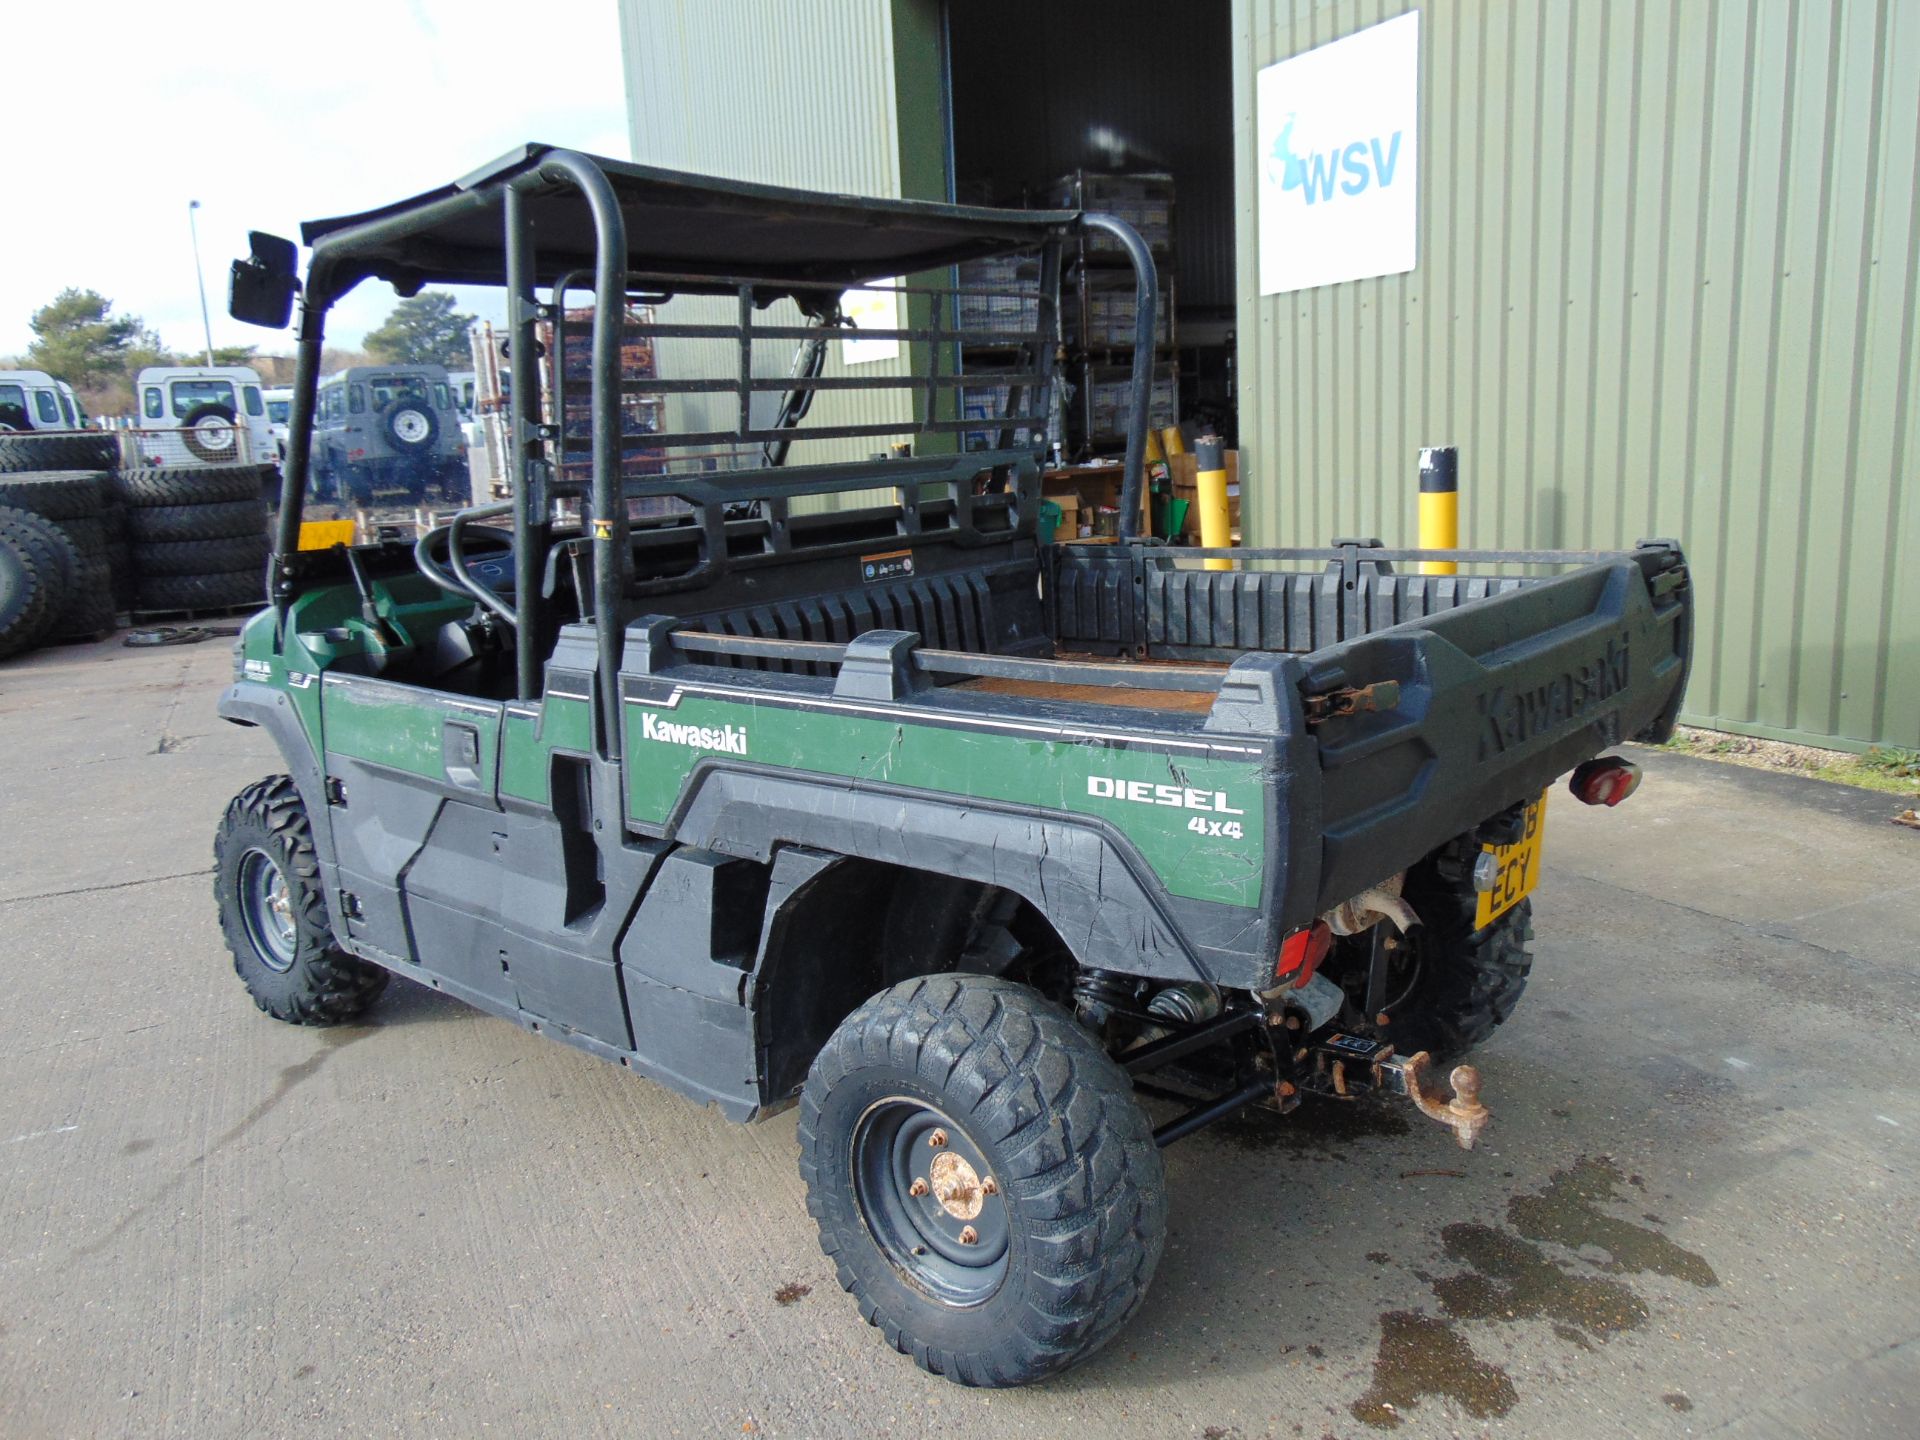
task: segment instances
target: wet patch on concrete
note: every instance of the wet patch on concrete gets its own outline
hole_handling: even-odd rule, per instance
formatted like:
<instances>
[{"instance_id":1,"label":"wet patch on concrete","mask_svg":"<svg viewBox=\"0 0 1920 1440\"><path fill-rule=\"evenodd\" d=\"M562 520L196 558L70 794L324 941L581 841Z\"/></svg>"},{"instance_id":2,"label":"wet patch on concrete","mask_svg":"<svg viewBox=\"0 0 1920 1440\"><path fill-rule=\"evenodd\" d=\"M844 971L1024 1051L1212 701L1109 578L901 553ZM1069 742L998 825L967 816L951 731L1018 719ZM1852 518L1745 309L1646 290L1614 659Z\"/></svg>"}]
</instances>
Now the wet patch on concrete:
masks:
<instances>
[{"instance_id":1,"label":"wet patch on concrete","mask_svg":"<svg viewBox=\"0 0 1920 1440\"><path fill-rule=\"evenodd\" d=\"M1451 1397L1474 1419L1492 1419L1507 1415L1519 1400L1510 1376L1500 1367L1480 1360L1450 1322L1407 1311L1391 1311L1381 1316L1381 1340L1369 1389L1349 1407L1355 1418L1380 1430L1397 1428L1423 1398Z\"/></svg>"},{"instance_id":2,"label":"wet patch on concrete","mask_svg":"<svg viewBox=\"0 0 1920 1440\"><path fill-rule=\"evenodd\" d=\"M138 1138L128 1142L122 1148L121 1153L128 1156L137 1155L153 1147L154 1141L146 1138Z\"/></svg>"},{"instance_id":3,"label":"wet patch on concrete","mask_svg":"<svg viewBox=\"0 0 1920 1440\"><path fill-rule=\"evenodd\" d=\"M1664 1403L1676 1411L1683 1413L1689 1412L1694 1408L1693 1403L1685 1394L1678 1392L1668 1392L1661 1397Z\"/></svg>"},{"instance_id":4,"label":"wet patch on concrete","mask_svg":"<svg viewBox=\"0 0 1920 1440\"><path fill-rule=\"evenodd\" d=\"M1622 1200L1623 1174L1609 1157L1583 1157L1566 1170L1556 1172L1539 1194L1512 1197L1508 1206L1508 1218L1515 1231L1526 1238L1578 1250L1589 1248L1605 1251L1609 1257L1599 1268L1614 1273L1656 1273L1700 1287L1718 1286L1717 1274L1704 1258L1677 1245L1666 1236L1643 1225L1603 1214L1598 1207L1601 1202Z\"/></svg>"},{"instance_id":5,"label":"wet patch on concrete","mask_svg":"<svg viewBox=\"0 0 1920 1440\"><path fill-rule=\"evenodd\" d=\"M1471 1268L1463 1273L1430 1281L1444 1312L1453 1319L1509 1322L1517 1320L1545 1318L1589 1336L1600 1337L1642 1325L1650 1313L1645 1303L1621 1282L1578 1274L1551 1260L1543 1249L1501 1228L1472 1223L1447 1225L1441 1234L1445 1254Z\"/></svg>"},{"instance_id":6,"label":"wet patch on concrete","mask_svg":"<svg viewBox=\"0 0 1920 1440\"><path fill-rule=\"evenodd\" d=\"M1460 1327L1468 1322L1546 1321L1558 1339L1588 1353L1615 1335L1644 1326L1653 1313L1646 1299L1614 1275L1655 1274L1703 1288L1719 1285L1711 1264L1648 1226L1607 1214L1599 1207L1631 1199L1631 1188L1645 1189L1641 1176L1625 1176L1610 1156L1584 1157L1550 1176L1539 1192L1509 1198L1506 1227L1464 1221L1444 1226L1440 1238L1444 1254L1467 1268L1449 1276L1422 1275L1440 1304L1442 1318L1401 1310L1382 1314L1380 1347L1370 1388L1350 1407L1354 1417L1375 1428L1395 1428L1423 1397L1452 1397L1477 1419L1506 1415L1518 1398L1511 1379L1500 1367L1481 1361ZM1691 1401L1677 1393L1662 1397L1674 1410L1691 1409Z\"/></svg>"},{"instance_id":7,"label":"wet patch on concrete","mask_svg":"<svg viewBox=\"0 0 1920 1440\"><path fill-rule=\"evenodd\" d=\"M774 1300L783 1307L793 1305L810 1293L811 1286L797 1282L789 1282L777 1288L773 1293Z\"/></svg>"}]
</instances>

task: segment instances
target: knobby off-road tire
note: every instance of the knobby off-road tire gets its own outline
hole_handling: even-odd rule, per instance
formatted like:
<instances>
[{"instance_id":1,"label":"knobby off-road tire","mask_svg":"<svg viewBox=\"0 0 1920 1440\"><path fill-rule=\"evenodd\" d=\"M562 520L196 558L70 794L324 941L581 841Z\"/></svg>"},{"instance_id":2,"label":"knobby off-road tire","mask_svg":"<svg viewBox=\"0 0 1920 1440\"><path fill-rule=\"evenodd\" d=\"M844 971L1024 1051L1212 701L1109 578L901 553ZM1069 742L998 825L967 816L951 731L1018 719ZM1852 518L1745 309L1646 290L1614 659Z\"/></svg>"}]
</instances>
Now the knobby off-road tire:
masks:
<instances>
[{"instance_id":1,"label":"knobby off-road tire","mask_svg":"<svg viewBox=\"0 0 1920 1440\"><path fill-rule=\"evenodd\" d=\"M110 469L119 463L120 447L116 437L102 433L56 433L43 435L29 434L0 434L0 474L39 471L89 471Z\"/></svg>"},{"instance_id":2,"label":"knobby off-road tire","mask_svg":"<svg viewBox=\"0 0 1920 1440\"><path fill-rule=\"evenodd\" d=\"M0 504L30 511L50 520L61 521L99 516L105 502L104 485L106 478L105 472L59 472L41 471L0 474Z\"/></svg>"},{"instance_id":3,"label":"knobby off-road tire","mask_svg":"<svg viewBox=\"0 0 1920 1440\"><path fill-rule=\"evenodd\" d=\"M18 653L36 646L57 630L74 594L84 564L71 543L54 524L37 515L12 507L0 507L0 543L8 547L12 555L0 579L0 611L9 618L0 628L0 656Z\"/></svg>"},{"instance_id":4,"label":"knobby off-road tire","mask_svg":"<svg viewBox=\"0 0 1920 1440\"><path fill-rule=\"evenodd\" d=\"M117 629L117 610L110 568L104 559L83 558L80 562L74 586L53 627L53 635L65 639L89 639Z\"/></svg>"},{"instance_id":5,"label":"knobby off-road tire","mask_svg":"<svg viewBox=\"0 0 1920 1440\"><path fill-rule=\"evenodd\" d=\"M1437 1066L1458 1061L1487 1040L1511 1016L1525 989L1532 963L1529 947L1533 934L1530 899L1522 901L1483 929L1474 929L1478 895L1467 886L1446 882L1428 862L1410 871L1404 895L1424 922L1409 934L1409 950L1420 967L1403 999L1395 997L1406 981L1389 979L1389 1025L1377 1029L1404 1056L1427 1050Z\"/></svg>"},{"instance_id":6,"label":"knobby off-road tire","mask_svg":"<svg viewBox=\"0 0 1920 1440\"><path fill-rule=\"evenodd\" d=\"M131 508L127 515L130 538L137 543L213 539L266 533L267 510L256 496L250 499L225 502Z\"/></svg>"},{"instance_id":7,"label":"knobby off-road tire","mask_svg":"<svg viewBox=\"0 0 1920 1440\"><path fill-rule=\"evenodd\" d=\"M0 532L30 550L37 568L56 605L62 603L79 579L83 556L61 525L31 512L12 507L0 506Z\"/></svg>"},{"instance_id":8,"label":"knobby off-road tire","mask_svg":"<svg viewBox=\"0 0 1920 1440\"><path fill-rule=\"evenodd\" d=\"M278 473L277 467L250 465L184 465L121 470L111 486L128 507L145 509L163 506L185 506L258 499L266 472Z\"/></svg>"},{"instance_id":9,"label":"knobby off-road tire","mask_svg":"<svg viewBox=\"0 0 1920 1440\"><path fill-rule=\"evenodd\" d=\"M142 574L135 582L136 608L144 610L177 610L220 609L251 604L263 608L267 603L264 564L240 570L180 576L161 576Z\"/></svg>"},{"instance_id":10,"label":"knobby off-road tire","mask_svg":"<svg viewBox=\"0 0 1920 1440\"><path fill-rule=\"evenodd\" d=\"M844 1022L816 1058L803 1089L798 1134L809 1208L841 1283L892 1346L927 1370L964 1385L1006 1386L1034 1381L1067 1369L1104 1346L1138 1308L1164 1246L1167 1204L1162 1161L1125 1073L1071 1017L1026 987L989 976L941 975L902 983L869 999Z\"/></svg>"},{"instance_id":11,"label":"knobby off-road tire","mask_svg":"<svg viewBox=\"0 0 1920 1440\"><path fill-rule=\"evenodd\" d=\"M261 1011L291 1024L332 1026L363 1012L385 990L388 972L346 954L336 947L324 901L318 861L306 812L292 778L278 774L244 788L229 804L216 838L214 889L224 933L238 974Z\"/></svg>"},{"instance_id":12,"label":"knobby off-road tire","mask_svg":"<svg viewBox=\"0 0 1920 1440\"><path fill-rule=\"evenodd\" d=\"M104 518L97 514L92 516L80 517L48 522L64 534L83 558L102 561L106 558L107 536Z\"/></svg>"},{"instance_id":13,"label":"knobby off-road tire","mask_svg":"<svg viewBox=\"0 0 1920 1440\"><path fill-rule=\"evenodd\" d=\"M269 538L263 533L257 536L249 535L206 540L146 543L137 548L137 564L140 575L146 578L200 575L248 570L262 575L270 547Z\"/></svg>"},{"instance_id":14,"label":"knobby off-road tire","mask_svg":"<svg viewBox=\"0 0 1920 1440\"><path fill-rule=\"evenodd\" d=\"M0 529L0 660L34 647L45 636L53 618L53 598L31 547Z\"/></svg>"}]
</instances>

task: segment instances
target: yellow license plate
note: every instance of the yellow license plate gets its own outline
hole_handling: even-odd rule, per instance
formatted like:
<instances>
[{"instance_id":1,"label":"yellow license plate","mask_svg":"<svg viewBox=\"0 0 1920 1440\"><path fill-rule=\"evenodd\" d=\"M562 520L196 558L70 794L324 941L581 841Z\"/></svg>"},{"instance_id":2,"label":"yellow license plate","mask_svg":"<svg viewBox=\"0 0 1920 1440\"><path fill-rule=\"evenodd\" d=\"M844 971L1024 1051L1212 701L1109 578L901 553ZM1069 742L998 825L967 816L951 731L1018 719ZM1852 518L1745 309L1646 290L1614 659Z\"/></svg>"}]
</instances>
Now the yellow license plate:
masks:
<instances>
[{"instance_id":1,"label":"yellow license plate","mask_svg":"<svg viewBox=\"0 0 1920 1440\"><path fill-rule=\"evenodd\" d=\"M355 522L350 520L330 521L303 521L300 528L298 546L299 550L325 550L337 545L352 546L355 542Z\"/></svg>"},{"instance_id":2,"label":"yellow license plate","mask_svg":"<svg viewBox=\"0 0 1920 1440\"><path fill-rule=\"evenodd\" d=\"M1543 836L1546 795L1544 791L1539 799L1526 805L1523 837L1513 844L1502 846L1487 845L1482 848L1496 857L1499 867L1493 888L1478 895L1476 929L1489 925L1531 893L1538 883Z\"/></svg>"}]
</instances>

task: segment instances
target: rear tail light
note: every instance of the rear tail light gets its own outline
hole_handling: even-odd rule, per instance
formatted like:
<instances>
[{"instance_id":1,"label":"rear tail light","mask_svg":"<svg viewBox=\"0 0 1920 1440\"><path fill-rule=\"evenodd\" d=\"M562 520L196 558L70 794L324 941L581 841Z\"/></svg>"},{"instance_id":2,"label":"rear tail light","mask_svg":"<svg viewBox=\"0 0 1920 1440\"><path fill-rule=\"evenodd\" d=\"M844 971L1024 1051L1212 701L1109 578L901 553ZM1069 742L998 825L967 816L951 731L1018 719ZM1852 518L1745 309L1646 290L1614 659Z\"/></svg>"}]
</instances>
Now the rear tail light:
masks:
<instances>
[{"instance_id":1,"label":"rear tail light","mask_svg":"<svg viewBox=\"0 0 1920 1440\"><path fill-rule=\"evenodd\" d=\"M1317 921L1309 927L1289 935L1282 943L1275 969L1276 982L1291 981L1295 988L1303 987L1310 983L1318 967L1331 948L1333 937L1332 931L1325 921Z\"/></svg>"},{"instance_id":2,"label":"rear tail light","mask_svg":"<svg viewBox=\"0 0 1920 1440\"><path fill-rule=\"evenodd\" d=\"M1642 779L1640 766L1614 756L1607 756L1585 762L1575 769L1569 781L1569 789L1576 798L1589 805L1617 806L1636 791Z\"/></svg>"}]
</instances>

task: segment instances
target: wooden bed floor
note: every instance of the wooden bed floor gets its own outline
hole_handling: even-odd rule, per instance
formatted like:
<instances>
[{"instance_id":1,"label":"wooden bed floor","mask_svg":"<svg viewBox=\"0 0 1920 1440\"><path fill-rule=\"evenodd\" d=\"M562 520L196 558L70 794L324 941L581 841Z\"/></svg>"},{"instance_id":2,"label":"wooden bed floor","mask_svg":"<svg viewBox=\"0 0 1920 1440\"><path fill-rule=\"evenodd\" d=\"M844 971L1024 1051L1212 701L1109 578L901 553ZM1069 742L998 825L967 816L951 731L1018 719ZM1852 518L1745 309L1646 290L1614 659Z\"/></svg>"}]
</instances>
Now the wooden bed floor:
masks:
<instances>
[{"instance_id":1,"label":"wooden bed floor","mask_svg":"<svg viewBox=\"0 0 1920 1440\"><path fill-rule=\"evenodd\" d=\"M977 693L990 693L1067 703L1104 705L1178 713L1206 714L1217 697L1214 691L1179 691L1085 684L1075 684L996 677L974 677L951 687Z\"/></svg>"}]
</instances>

